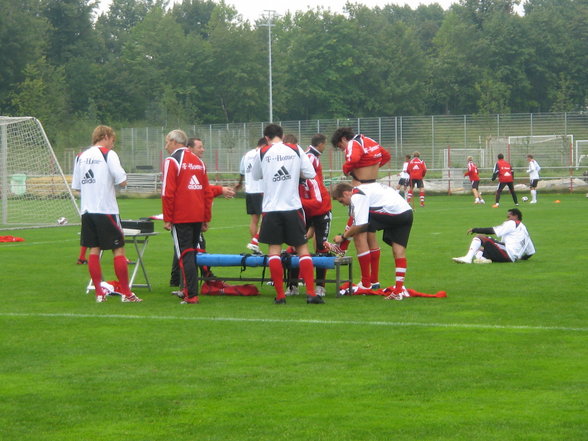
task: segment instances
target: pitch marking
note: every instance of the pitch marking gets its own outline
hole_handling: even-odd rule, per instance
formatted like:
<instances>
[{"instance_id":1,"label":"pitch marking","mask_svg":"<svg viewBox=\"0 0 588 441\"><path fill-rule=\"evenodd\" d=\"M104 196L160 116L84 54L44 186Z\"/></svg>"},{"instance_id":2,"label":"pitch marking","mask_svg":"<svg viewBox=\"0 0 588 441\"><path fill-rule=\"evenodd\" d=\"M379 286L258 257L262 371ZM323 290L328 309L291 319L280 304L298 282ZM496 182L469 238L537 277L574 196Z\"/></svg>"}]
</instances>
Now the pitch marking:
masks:
<instances>
[{"instance_id":1,"label":"pitch marking","mask_svg":"<svg viewBox=\"0 0 588 441\"><path fill-rule=\"evenodd\" d=\"M352 321L338 320L288 319L249 318L229 317L191 317L140 315L104 314L47 313L40 313L36 314L26 313L0 313L0 316L7 317L50 317L73 318L96 318L165 320L227 322L279 323L319 324L330 325L357 325L364 326L369 325L376 326L399 327L427 327L502 330L559 331L588 332L588 328L584 327L535 326L525 325L489 325L481 324L437 323L399 322L377 321Z\"/></svg>"}]
</instances>

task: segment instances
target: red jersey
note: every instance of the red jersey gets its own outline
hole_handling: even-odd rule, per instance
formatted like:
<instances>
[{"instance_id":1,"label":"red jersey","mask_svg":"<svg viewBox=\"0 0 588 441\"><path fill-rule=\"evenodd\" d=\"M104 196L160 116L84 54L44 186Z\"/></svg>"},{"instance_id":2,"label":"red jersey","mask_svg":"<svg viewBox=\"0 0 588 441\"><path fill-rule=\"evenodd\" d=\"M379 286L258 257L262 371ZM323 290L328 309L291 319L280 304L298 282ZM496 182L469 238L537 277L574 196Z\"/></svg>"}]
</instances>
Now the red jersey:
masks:
<instances>
[{"instance_id":1,"label":"red jersey","mask_svg":"<svg viewBox=\"0 0 588 441\"><path fill-rule=\"evenodd\" d=\"M407 171L409 174L411 180L421 180L425 177L427 169L425 162L418 157L414 157L409 161Z\"/></svg>"},{"instance_id":2,"label":"red jersey","mask_svg":"<svg viewBox=\"0 0 588 441\"><path fill-rule=\"evenodd\" d=\"M305 201L302 201L307 217L312 217L328 213L332 208L331 198L329 191L324 184L322 166L320 162L320 158L321 152L312 146L309 146L306 152L305 152L311 163L316 173L315 178L309 179L307 185L316 188L312 191L317 195L315 197L320 204L315 210L310 211L315 214L309 214L306 209Z\"/></svg>"},{"instance_id":3,"label":"red jersey","mask_svg":"<svg viewBox=\"0 0 588 441\"><path fill-rule=\"evenodd\" d=\"M467 176L471 182L479 181L480 180L478 170L476 165L473 161L469 161L467 165L468 169L467 170L464 174L464 176Z\"/></svg>"},{"instance_id":4,"label":"red jersey","mask_svg":"<svg viewBox=\"0 0 588 441\"><path fill-rule=\"evenodd\" d=\"M513 171L511 166L508 162L503 159L499 159L495 165L494 170L494 176L498 176L499 182L503 182L508 183L514 181L514 176Z\"/></svg>"},{"instance_id":5,"label":"red jersey","mask_svg":"<svg viewBox=\"0 0 588 441\"><path fill-rule=\"evenodd\" d=\"M346 161L343 165L343 171L346 176L355 169L369 166L379 164L380 167L387 163L391 158L391 154L374 140L361 134L357 134L353 139L349 141L345 151L345 157Z\"/></svg>"},{"instance_id":6,"label":"red jersey","mask_svg":"<svg viewBox=\"0 0 588 441\"><path fill-rule=\"evenodd\" d=\"M182 147L176 150L165 160L162 187L162 196L163 220L173 224L182 223L205 222L210 220L211 193L204 163L195 155L186 148Z\"/></svg>"}]
</instances>

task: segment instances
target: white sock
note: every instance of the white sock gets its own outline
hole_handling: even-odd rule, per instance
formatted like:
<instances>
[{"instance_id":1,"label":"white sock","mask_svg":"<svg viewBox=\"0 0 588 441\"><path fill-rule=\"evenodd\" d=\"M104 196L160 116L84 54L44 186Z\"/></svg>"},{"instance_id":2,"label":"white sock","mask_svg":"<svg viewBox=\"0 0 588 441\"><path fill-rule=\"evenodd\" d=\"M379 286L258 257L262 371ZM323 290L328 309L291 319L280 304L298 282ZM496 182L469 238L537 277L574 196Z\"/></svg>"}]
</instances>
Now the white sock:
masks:
<instances>
[{"instance_id":1,"label":"white sock","mask_svg":"<svg viewBox=\"0 0 588 441\"><path fill-rule=\"evenodd\" d=\"M480 239L476 237L474 238L473 238L469 248L468 253L464 256L467 260L471 261L476 253L481 247L482 243Z\"/></svg>"},{"instance_id":2,"label":"white sock","mask_svg":"<svg viewBox=\"0 0 588 441\"><path fill-rule=\"evenodd\" d=\"M530 192L532 197L532 201L536 201L537 193L537 191L535 190L531 190Z\"/></svg>"}]
</instances>

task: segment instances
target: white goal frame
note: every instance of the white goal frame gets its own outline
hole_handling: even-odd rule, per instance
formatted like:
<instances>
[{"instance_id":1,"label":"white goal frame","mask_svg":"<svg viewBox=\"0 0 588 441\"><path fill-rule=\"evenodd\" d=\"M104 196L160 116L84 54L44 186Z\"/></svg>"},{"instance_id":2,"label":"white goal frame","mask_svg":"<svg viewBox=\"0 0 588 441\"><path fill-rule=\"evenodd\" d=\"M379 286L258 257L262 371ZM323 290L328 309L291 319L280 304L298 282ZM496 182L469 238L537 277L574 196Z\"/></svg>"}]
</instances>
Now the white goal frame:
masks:
<instances>
[{"instance_id":1,"label":"white goal frame","mask_svg":"<svg viewBox=\"0 0 588 441\"><path fill-rule=\"evenodd\" d=\"M61 226L67 223L76 225L80 223L80 215L77 203L51 145L40 122L35 117L8 117L0 116L0 230L10 230ZM57 220L61 218L67 218L66 222Z\"/></svg>"}]
</instances>

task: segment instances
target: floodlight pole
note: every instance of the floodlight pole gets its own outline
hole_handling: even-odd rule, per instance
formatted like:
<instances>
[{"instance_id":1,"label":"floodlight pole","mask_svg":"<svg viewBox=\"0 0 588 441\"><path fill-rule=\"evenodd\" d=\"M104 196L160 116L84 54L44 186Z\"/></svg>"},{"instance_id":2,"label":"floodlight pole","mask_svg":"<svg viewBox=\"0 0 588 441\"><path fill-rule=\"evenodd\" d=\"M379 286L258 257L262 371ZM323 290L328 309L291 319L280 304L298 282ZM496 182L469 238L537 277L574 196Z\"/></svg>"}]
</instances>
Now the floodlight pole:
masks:
<instances>
[{"instance_id":1,"label":"floodlight pole","mask_svg":"<svg viewBox=\"0 0 588 441\"><path fill-rule=\"evenodd\" d=\"M268 26L268 53L269 75L269 123L273 122L273 97L272 74L272 37L271 28L275 25L271 22L275 16L276 10L264 10L267 14L267 24L261 24L261 26Z\"/></svg>"}]
</instances>

